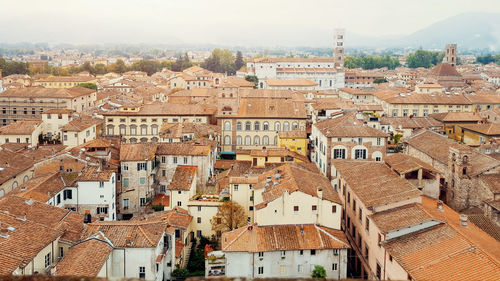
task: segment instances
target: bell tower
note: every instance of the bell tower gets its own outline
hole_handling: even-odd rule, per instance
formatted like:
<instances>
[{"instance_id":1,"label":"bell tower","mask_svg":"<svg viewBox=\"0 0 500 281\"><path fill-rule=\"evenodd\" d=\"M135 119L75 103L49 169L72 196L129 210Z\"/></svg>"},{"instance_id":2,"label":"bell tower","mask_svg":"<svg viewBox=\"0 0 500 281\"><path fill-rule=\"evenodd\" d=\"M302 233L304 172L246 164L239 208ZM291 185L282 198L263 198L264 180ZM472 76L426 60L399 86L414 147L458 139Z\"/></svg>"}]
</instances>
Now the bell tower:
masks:
<instances>
[{"instance_id":1,"label":"bell tower","mask_svg":"<svg viewBox=\"0 0 500 281\"><path fill-rule=\"evenodd\" d=\"M448 44L446 45L445 58L445 62L450 64L451 66L455 67L455 66L457 62L457 44Z\"/></svg>"},{"instance_id":2,"label":"bell tower","mask_svg":"<svg viewBox=\"0 0 500 281\"><path fill-rule=\"evenodd\" d=\"M334 66L337 68L343 68L344 66L344 61L345 57L344 50L344 43L345 29L340 29L338 28L334 30L334 46L333 50Z\"/></svg>"}]
</instances>

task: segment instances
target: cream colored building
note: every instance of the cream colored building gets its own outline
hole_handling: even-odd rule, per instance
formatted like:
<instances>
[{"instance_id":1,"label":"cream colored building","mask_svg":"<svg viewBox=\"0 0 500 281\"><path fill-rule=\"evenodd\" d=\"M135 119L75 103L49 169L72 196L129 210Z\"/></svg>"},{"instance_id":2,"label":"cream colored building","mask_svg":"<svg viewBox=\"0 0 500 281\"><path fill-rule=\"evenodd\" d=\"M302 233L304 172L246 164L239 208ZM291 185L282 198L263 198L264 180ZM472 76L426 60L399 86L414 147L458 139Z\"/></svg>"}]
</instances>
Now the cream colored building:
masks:
<instances>
[{"instance_id":1,"label":"cream colored building","mask_svg":"<svg viewBox=\"0 0 500 281\"><path fill-rule=\"evenodd\" d=\"M43 135L49 138L53 138L58 137L61 141L62 137L61 132L61 128L72 120L73 116L74 110L70 109L50 109L43 112L42 115L43 128L42 131Z\"/></svg>"},{"instance_id":2,"label":"cream colored building","mask_svg":"<svg viewBox=\"0 0 500 281\"><path fill-rule=\"evenodd\" d=\"M424 117L434 113L455 112L472 112L473 108L472 103L466 97L461 94L455 93L441 94L437 93L433 94L413 93L400 93L392 91L375 92L375 102L381 104L387 116L398 117L406 117L410 116L417 117Z\"/></svg>"},{"instance_id":3,"label":"cream colored building","mask_svg":"<svg viewBox=\"0 0 500 281\"><path fill-rule=\"evenodd\" d=\"M178 165L175 170L175 172L169 184L164 192L170 199L170 203L167 209L171 209L175 206L183 208L188 208L188 201L196 195L197 178L196 176L197 166L182 165Z\"/></svg>"},{"instance_id":4,"label":"cream colored building","mask_svg":"<svg viewBox=\"0 0 500 281\"><path fill-rule=\"evenodd\" d=\"M200 195L193 198L191 198L188 203L188 207L189 213L193 216L192 229L195 233L195 237L200 238L201 236L209 238L217 234L213 231L211 222L212 218L217 215L218 209L222 202L220 201L218 196L210 195Z\"/></svg>"},{"instance_id":5,"label":"cream colored building","mask_svg":"<svg viewBox=\"0 0 500 281\"><path fill-rule=\"evenodd\" d=\"M41 115L44 111L57 108L70 109L80 112L93 107L96 100L96 91L90 89L79 87L75 87L67 89L51 89L36 87L27 87L29 88L9 89L3 92L0 97L0 125L7 125L10 121L27 120L36 120L41 119Z\"/></svg>"},{"instance_id":6,"label":"cream colored building","mask_svg":"<svg viewBox=\"0 0 500 281\"><path fill-rule=\"evenodd\" d=\"M219 113L217 117L219 125L221 129L221 151L234 151L237 149L252 149L266 147L278 147L278 137L277 132L282 131L298 130L305 131L307 116L304 103L296 101L283 99L272 99L242 98L234 114L223 114Z\"/></svg>"},{"instance_id":7,"label":"cream colored building","mask_svg":"<svg viewBox=\"0 0 500 281\"><path fill-rule=\"evenodd\" d=\"M75 87L82 83L96 83L97 81L96 77L86 76L50 76L50 77L38 80L33 80L32 83L33 86L41 86L45 88L68 88Z\"/></svg>"},{"instance_id":8,"label":"cream colored building","mask_svg":"<svg viewBox=\"0 0 500 281\"><path fill-rule=\"evenodd\" d=\"M34 147L38 146L39 141L39 137L42 132L42 121L38 120L27 120L23 121L19 121L3 127L0 127L0 144L11 143L26 143Z\"/></svg>"},{"instance_id":9,"label":"cream colored building","mask_svg":"<svg viewBox=\"0 0 500 281\"><path fill-rule=\"evenodd\" d=\"M198 105L188 104L158 103L146 104L139 107L123 107L118 110L109 112L103 113L105 123L104 127L106 136L120 136L123 142L131 143L142 142L158 142L160 137L159 133L162 125L166 123L195 122L193 123L213 123L213 119L216 109L211 107Z\"/></svg>"},{"instance_id":10,"label":"cream colored building","mask_svg":"<svg viewBox=\"0 0 500 281\"><path fill-rule=\"evenodd\" d=\"M102 120L89 117L90 116L81 116L74 118L68 123L60 128L62 135L62 144L71 147L78 146L92 140L96 139L97 135L97 125L102 122Z\"/></svg>"}]
</instances>

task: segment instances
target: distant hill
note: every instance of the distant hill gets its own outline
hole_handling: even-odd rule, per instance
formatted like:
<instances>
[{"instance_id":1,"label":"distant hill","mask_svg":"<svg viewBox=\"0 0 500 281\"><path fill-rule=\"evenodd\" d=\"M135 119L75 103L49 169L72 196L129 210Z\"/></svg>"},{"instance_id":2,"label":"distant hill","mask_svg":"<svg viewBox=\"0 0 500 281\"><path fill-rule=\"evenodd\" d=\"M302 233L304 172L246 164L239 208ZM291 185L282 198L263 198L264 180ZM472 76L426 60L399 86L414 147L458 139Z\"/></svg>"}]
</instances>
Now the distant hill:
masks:
<instances>
[{"instance_id":1,"label":"distant hill","mask_svg":"<svg viewBox=\"0 0 500 281\"><path fill-rule=\"evenodd\" d=\"M500 14L472 12L457 15L435 23L425 28L411 34L404 36L399 36L370 38L354 34L346 45L354 47L411 47L416 48L421 47L425 49L443 49L446 43L457 43L459 49L488 49L492 51L500 51Z\"/></svg>"}]
</instances>

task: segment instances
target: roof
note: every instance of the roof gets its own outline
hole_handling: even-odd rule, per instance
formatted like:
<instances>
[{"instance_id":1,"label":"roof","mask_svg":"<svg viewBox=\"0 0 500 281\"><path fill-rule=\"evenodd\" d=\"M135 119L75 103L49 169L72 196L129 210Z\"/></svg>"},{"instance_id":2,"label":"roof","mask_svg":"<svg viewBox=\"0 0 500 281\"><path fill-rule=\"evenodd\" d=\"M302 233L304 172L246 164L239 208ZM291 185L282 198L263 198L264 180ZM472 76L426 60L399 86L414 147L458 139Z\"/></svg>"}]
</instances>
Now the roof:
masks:
<instances>
[{"instance_id":1,"label":"roof","mask_svg":"<svg viewBox=\"0 0 500 281\"><path fill-rule=\"evenodd\" d=\"M239 109L236 115L222 115L221 118L263 118L275 118L284 119L288 118L293 119L305 119L307 116L305 106L303 102L301 102L290 100L277 99L259 98L241 98Z\"/></svg>"},{"instance_id":2,"label":"roof","mask_svg":"<svg viewBox=\"0 0 500 281\"><path fill-rule=\"evenodd\" d=\"M327 137L387 137L388 135L382 131L368 126L364 126L364 120L357 120L355 112L348 112L342 116L335 118L330 119L313 124L321 133Z\"/></svg>"},{"instance_id":3,"label":"roof","mask_svg":"<svg viewBox=\"0 0 500 281\"><path fill-rule=\"evenodd\" d=\"M475 112L447 112L445 113L440 113L430 114L429 116L439 121L444 122L459 122L463 121L470 122L478 122L484 119L481 116Z\"/></svg>"},{"instance_id":4,"label":"roof","mask_svg":"<svg viewBox=\"0 0 500 281\"><path fill-rule=\"evenodd\" d=\"M290 131L279 131L278 134L279 138L284 139L291 139L289 138L296 139L306 139L307 137L306 133L305 131L297 130L292 130Z\"/></svg>"},{"instance_id":5,"label":"roof","mask_svg":"<svg viewBox=\"0 0 500 281\"><path fill-rule=\"evenodd\" d=\"M285 164L277 168L264 173L259 176L259 183L254 186L254 189L264 189L262 193L263 202L268 203L280 198L285 192L290 193L298 191L316 197L336 203L341 203L340 199L327 178L319 173L308 170L294 163L289 164ZM270 178L271 182L268 182L268 178Z\"/></svg>"},{"instance_id":6,"label":"roof","mask_svg":"<svg viewBox=\"0 0 500 281\"><path fill-rule=\"evenodd\" d=\"M193 218L188 211L177 206L175 206L172 210L166 211L161 211L134 217L130 220L133 221L156 222L162 222L167 224L172 227L186 229L188 228Z\"/></svg>"},{"instance_id":7,"label":"roof","mask_svg":"<svg viewBox=\"0 0 500 281\"><path fill-rule=\"evenodd\" d=\"M421 193L418 189L395 173L384 163L371 161L332 160L332 166L334 166L340 176L350 187L367 208L390 203L402 201L411 198L420 197Z\"/></svg>"},{"instance_id":8,"label":"roof","mask_svg":"<svg viewBox=\"0 0 500 281\"><path fill-rule=\"evenodd\" d=\"M424 162L419 159L409 155L401 153L397 153L388 155L384 159L384 161L389 167L397 172L401 175L410 172L422 169L432 172L437 173L438 171L428 164Z\"/></svg>"},{"instance_id":9,"label":"roof","mask_svg":"<svg viewBox=\"0 0 500 281\"><path fill-rule=\"evenodd\" d=\"M498 173L494 173L496 174L485 174L479 175L479 179L488 186L492 193L500 193L500 174Z\"/></svg>"},{"instance_id":10,"label":"roof","mask_svg":"<svg viewBox=\"0 0 500 281\"><path fill-rule=\"evenodd\" d=\"M265 80L268 86L275 87L284 87L288 86L293 87L305 87L316 86L319 84L318 83L308 79L304 78L295 79L291 80L276 79L272 78L269 78Z\"/></svg>"},{"instance_id":11,"label":"roof","mask_svg":"<svg viewBox=\"0 0 500 281\"><path fill-rule=\"evenodd\" d=\"M100 168L92 166L88 166L76 179L76 181L109 181L114 172L110 170L101 170Z\"/></svg>"},{"instance_id":12,"label":"roof","mask_svg":"<svg viewBox=\"0 0 500 281\"><path fill-rule=\"evenodd\" d=\"M432 158L446 165L448 164L450 147L468 153L468 161L471 166L468 173L471 175L479 174L483 172L491 169L500 165L500 161L497 160L487 155L480 153L465 145L457 143L457 142L437 133L430 131L423 131L408 138L406 141L411 147L420 151Z\"/></svg>"},{"instance_id":13,"label":"roof","mask_svg":"<svg viewBox=\"0 0 500 281\"><path fill-rule=\"evenodd\" d=\"M0 128L0 135L30 135L34 132L36 128L40 126L42 122L41 120L21 120L14 123L1 127Z\"/></svg>"},{"instance_id":14,"label":"roof","mask_svg":"<svg viewBox=\"0 0 500 281\"><path fill-rule=\"evenodd\" d=\"M83 234L84 239L95 235L101 232L115 247L126 248L154 248L162 237L166 229L167 225L161 221L100 221L87 224L87 228Z\"/></svg>"},{"instance_id":15,"label":"roof","mask_svg":"<svg viewBox=\"0 0 500 281\"><path fill-rule=\"evenodd\" d=\"M29 219L19 219L14 215L0 212L0 223L2 226L2 231L7 231L0 238L0 265L0 275L9 275L18 268L24 268L37 256L40 251L63 234L63 231L44 225ZM11 230L7 230L6 227L11 227Z\"/></svg>"},{"instance_id":16,"label":"roof","mask_svg":"<svg viewBox=\"0 0 500 281\"><path fill-rule=\"evenodd\" d=\"M80 82L82 83L91 81L96 80L96 78L91 76L80 76L76 75L74 76L54 76L48 77L40 80L36 80L33 82Z\"/></svg>"},{"instance_id":17,"label":"roof","mask_svg":"<svg viewBox=\"0 0 500 281\"><path fill-rule=\"evenodd\" d=\"M84 147L87 148L104 148L112 146L112 142L108 140L102 139L94 139L96 140L91 140L84 144Z\"/></svg>"},{"instance_id":18,"label":"roof","mask_svg":"<svg viewBox=\"0 0 500 281\"><path fill-rule=\"evenodd\" d=\"M436 93L432 94L412 93L401 94L392 92L376 92L375 94L378 98L383 100L388 103L393 104L418 104L447 105L473 105L464 95L460 94L444 94Z\"/></svg>"},{"instance_id":19,"label":"roof","mask_svg":"<svg viewBox=\"0 0 500 281\"><path fill-rule=\"evenodd\" d=\"M43 114L68 114L70 115L76 111L72 109L62 108L52 108L43 111Z\"/></svg>"},{"instance_id":20,"label":"roof","mask_svg":"<svg viewBox=\"0 0 500 281\"><path fill-rule=\"evenodd\" d=\"M19 98L65 98L70 99L86 95L89 95L97 91L90 89L81 87L65 88L52 88L30 87L25 88L12 88L5 91L0 94L0 97Z\"/></svg>"},{"instance_id":21,"label":"roof","mask_svg":"<svg viewBox=\"0 0 500 281\"><path fill-rule=\"evenodd\" d=\"M197 168L197 166L179 165L176 168L171 182L167 187L168 190L182 190L187 191L191 189L192 183L196 176Z\"/></svg>"},{"instance_id":22,"label":"roof","mask_svg":"<svg viewBox=\"0 0 500 281\"><path fill-rule=\"evenodd\" d=\"M390 117L384 116L380 118L380 125L389 125L395 128L412 129L426 128L441 127L442 125L440 122L430 117Z\"/></svg>"},{"instance_id":23,"label":"roof","mask_svg":"<svg viewBox=\"0 0 500 281\"><path fill-rule=\"evenodd\" d=\"M461 128L471 131L479 133L483 135L492 136L500 136L500 123L485 123L481 124L466 124L460 125Z\"/></svg>"},{"instance_id":24,"label":"roof","mask_svg":"<svg viewBox=\"0 0 500 281\"><path fill-rule=\"evenodd\" d=\"M156 155L181 155L202 156L208 156L210 152L211 148L209 145L200 145L189 143L185 143L180 142L176 143L159 143L157 148Z\"/></svg>"},{"instance_id":25,"label":"roof","mask_svg":"<svg viewBox=\"0 0 500 281\"><path fill-rule=\"evenodd\" d=\"M440 76L460 76L460 75L455 68L451 64L445 63L441 63L432 68L431 72L433 75Z\"/></svg>"},{"instance_id":26,"label":"roof","mask_svg":"<svg viewBox=\"0 0 500 281\"><path fill-rule=\"evenodd\" d=\"M222 234L222 252L249 252L253 253L258 252L292 250L305 250L314 249L318 250L333 249L345 249L350 247L345 235L342 231L306 223L305 225L280 225L258 226L260 225L245 226Z\"/></svg>"},{"instance_id":27,"label":"roof","mask_svg":"<svg viewBox=\"0 0 500 281\"><path fill-rule=\"evenodd\" d=\"M147 104L142 105L139 111L126 111L116 110L108 112L101 113L106 116L127 116L125 115L134 116L181 116L194 115L201 116L214 115L217 109L215 107L198 105L198 104L171 103L170 103L156 102L155 103Z\"/></svg>"},{"instance_id":28,"label":"roof","mask_svg":"<svg viewBox=\"0 0 500 281\"><path fill-rule=\"evenodd\" d=\"M56 276L67 276L90 277L96 277L107 260L113 248L108 242L97 238L90 238L72 246L65 254L62 260L57 264L56 271Z\"/></svg>"},{"instance_id":29,"label":"roof","mask_svg":"<svg viewBox=\"0 0 500 281\"><path fill-rule=\"evenodd\" d=\"M45 175L33 177L26 182L21 185L16 189L12 191L15 194L26 199L32 199L44 203L46 203L53 197L67 186L64 179L62 175L57 172L52 172L52 173ZM72 172L73 178L76 178L77 174Z\"/></svg>"},{"instance_id":30,"label":"roof","mask_svg":"<svg viewBox=\"0 0 500 281\"><path fill-rule=\"evenodd\" d=\"M154 143L125 143L120 145L120 161L144 161L153 159L157 150L158 144Z\"/></svg>"},{"instance_id":31,"label":"roof","mask_svg":"<svg viewBox=\"0 0 500 281\"><path fill-rule=\"evenodd\" d=\"M385 211L373 214L369 217L372 221L382 233L387 233L392 231L396 231L408 227L418 225L418 224L432 220L433 218L426 213L420 204L413 203Z\"/></svg>"},{"instance_id":32,"label":"roof","mask_svg":"<svg viewBox=\"0 0 500 281\"><path fill-rule=\"evenodd\" d=\"M26 219L46 226L52 229L58 229L64 232L60 240L74 242L78 241L82 232L84 227L83 221L84 215L68 210L32 200L13 195L8 195L0 199L0 211L8 212L12 215L19 217L23 217L26 216Z\"/></svg>"},{"instance_id":33,"label":"roof","mask_svg":"<svg viewBox=\"0 0 500 281\"><path fill-rule=\"evenodd\" d=\"M431 218L445 223L416 232L383 242L384 248L409 274L413 280L496 280L500 274L500 243L470 222L465 226L460 226L459 214L444 204L442 212L436 208L436 201L423 196L421 207Z\"/></svg>"},{"instance_id":34,"label":"roof","mask_svg":"<svg viewBox=\"0 0 500 281\"><path fill-rule=\"evenodd\" d=\"M482 95L472 95L470 94L465 96L471 103L476 104L500 104L500 95L494 95L490 94Z\"/></svg>"},{"instance_id":35,"label":"roof","mask_svg":"<svg viewBox=\"0 0 500 281\"><path fill-rule=\"evenodd\" d=\"M90 117L91 116L81 116L83 117L78 117L74 118L68 123L61 127L60 131L80 132L84 131L84 130L100 123L104 121L103 120Z\"/></svg>"},{"instance_id":36,"label":"roof","mask_svg":"<svg viewBox=\"0 0 500 281\"><path fill-rule=\"evenodd\" d=\"M1 158L0 167L3 169L0 169L0 184L4 183L16 176L22 172L27 170L34 166L35 161L27 157L21 153L17 153L13 152L4 149L0 151L0 160Z\"/></svg>"},{"instance_id":37,"label":"roof","mask_svg":"<svg viewBox=\"0 0 500 281\"><path fill-rule=\"evenodd\" d=\"M160 136L163 138L183 138L183 134L193 134L195 138L208 135L212 135L216 134L219 130L217 126L209 124L204 123L184 122L182 123L163 123L160 130Z\"/></svg>"},{"instance_id":38,"label":"roof","mask_svg":"<svg viewBox=\"0 0 500 281\"><path fill-rule=\"evenodd\" d=\"M263 58L255 58L248 60L248 62L263 63L289 62L291 63L294 62L309 62L314 63L314 62L318 63L323 62L330 63L334 64L334 59L329 57L323 57L307 58L297 57L289 58L291 57L286 57L274 58L267 57Z\"/></svg>"}]
</instances>

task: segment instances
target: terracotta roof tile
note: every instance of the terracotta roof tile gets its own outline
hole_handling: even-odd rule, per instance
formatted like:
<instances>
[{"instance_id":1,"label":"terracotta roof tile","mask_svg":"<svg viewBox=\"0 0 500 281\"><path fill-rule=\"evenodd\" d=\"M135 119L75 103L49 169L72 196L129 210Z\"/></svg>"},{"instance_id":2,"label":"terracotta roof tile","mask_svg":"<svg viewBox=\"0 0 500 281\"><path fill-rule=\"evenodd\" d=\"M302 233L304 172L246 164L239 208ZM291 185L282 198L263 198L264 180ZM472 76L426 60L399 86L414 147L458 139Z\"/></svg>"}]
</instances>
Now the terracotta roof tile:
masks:
<instances>
[{"instance_id":1,"label":"terracotta roof tile","mask_svg":"<svg viewBox=\"0 0 500 281\"><path fill-rule=\"evenodd\" d=\"M171 182L167 187L168 190L182 190L186 191L190 190L192 183L196 176L197 169L198 167L197 166L179 165L176 168Z\"/></svg>"},{"instance_id":2,"label":"terracotta roof tile","mask_svg":"<svg viewBox=\"0 0 500 281\"><path fill-rule=\"evenodd\" d=\"M424 162L419 159L409 155L401 153L397 153L386 156L383 161L391 168L398 172L399 174L403 174L420 169L421 168L425 169L432 172L437 173L438 171L428 164Z\"/></svg>"},{"instance_id":3,"label":"terracotta roof tile","mask_svg":"<svg viewBox=\"0 0 500 281\"><path fill-rule=\"evenodd\" d=\"M0 127L0 135L31 135L35 130L37 128L41 125L42 121L40 120L21 120L23 121L18 121L2 127Z\"/></svg>"},{"instance_id":4,"label":"terracotta roof tile","mask_svg":"<svg viewBox=\"0 0 500 281\"><path fill-rule=\"evenodd\" d=\"M90 238L74 245L68 250L61 261L57 264L56 271L56 276L67 276L90 277L96 277L103 266L106 262L113 248L105 241L95 238Z\"/></svg>"},{"instance_id":5,"label":"terracotta roof tile","mask_svg":"<svg viewBox=\"0 0 500 281\"><path fill-rule=\"evenodd\" d=\"M387 137L388 135L380 130L368 126L364 126L364 120L358 120L355 113L350 112L336 118L330 119L313 124L321 133L327 137Z\"/></svg>"},{"instance_id":6,"label":"terracotta roof tile","mask_svg":"<svg viewBox=\"0 0 500 281\"><path fill-rule=\"evenodd\" d=\"M154 143L135 143L133 144L121 144L120 151L120 161L145 161L145 158L149 160L153 159L157 150L158 144Z\"/></svg>"}]
</instances>

